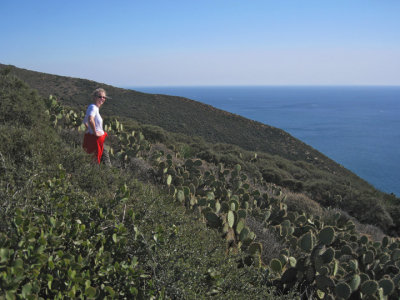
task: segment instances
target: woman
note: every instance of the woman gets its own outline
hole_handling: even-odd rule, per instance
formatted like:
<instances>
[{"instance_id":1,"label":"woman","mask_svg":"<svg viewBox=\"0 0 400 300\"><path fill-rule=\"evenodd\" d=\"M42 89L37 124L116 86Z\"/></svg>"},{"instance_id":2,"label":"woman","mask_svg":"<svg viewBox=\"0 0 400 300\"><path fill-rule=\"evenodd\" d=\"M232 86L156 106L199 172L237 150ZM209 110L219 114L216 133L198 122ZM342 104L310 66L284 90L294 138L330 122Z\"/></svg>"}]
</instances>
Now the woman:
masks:
<instances>
[{"instance_id":1,"label":"woman","mask_svg":"<svg viewBox=\"0 0 400 300\"><path fill-rule=\"evenodd\" d=\"M96 160L99 165L103 156L103 158L108 166L110 163L108 153L104 148L104 142L107 134L103 129L103 121L99 112L100 107L104 104L105 100L110 98L106 96L105 90L101 88L97 88L93 93L93 102L87 109L85 117L83 121L87 129L84 137L83 146L86 152L90 154L94 154Z\"/></svg>"}]
</instances>

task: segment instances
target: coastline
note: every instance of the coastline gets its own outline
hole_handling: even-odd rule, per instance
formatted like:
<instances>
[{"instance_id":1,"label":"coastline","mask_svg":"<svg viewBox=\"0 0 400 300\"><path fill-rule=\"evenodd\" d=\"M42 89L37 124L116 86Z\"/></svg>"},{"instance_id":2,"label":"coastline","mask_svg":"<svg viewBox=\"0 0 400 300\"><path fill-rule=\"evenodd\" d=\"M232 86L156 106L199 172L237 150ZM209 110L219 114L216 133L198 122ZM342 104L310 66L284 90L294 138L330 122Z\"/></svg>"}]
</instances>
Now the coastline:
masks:
<instances>
[{"instance_id":1,"label":"coastline","mask_svg":"<svg viewBox=\"0 0 400 300\"><path fill-rule=\"evenodd\" d=\"M164 94L184 97L210 105L274 127L282 129L334 160L384 192L400 195L400 172L396 166L400 166L400 160L396 151L400 146L400 124L397 120L400 110L400 86L233 86L204 86L192 87L184 86L182 87L128 87L134 90L147 93Z\"/></svg>"}]
</instances>

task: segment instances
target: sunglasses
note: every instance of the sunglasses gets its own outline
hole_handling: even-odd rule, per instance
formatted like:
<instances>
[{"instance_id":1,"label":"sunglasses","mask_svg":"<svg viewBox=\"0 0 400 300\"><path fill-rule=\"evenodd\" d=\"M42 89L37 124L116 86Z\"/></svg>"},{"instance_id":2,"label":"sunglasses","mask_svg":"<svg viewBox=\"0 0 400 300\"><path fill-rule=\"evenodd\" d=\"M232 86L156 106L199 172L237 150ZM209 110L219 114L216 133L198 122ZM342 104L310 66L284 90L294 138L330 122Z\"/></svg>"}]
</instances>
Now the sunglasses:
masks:
<instances>
[{"instance_id":1,"label":"sunglasses","mask_svg":"<svg viewBox=\"0 0 400 300\"><path fill-rule=\"evenodd\" d=\"M99 96L96 98L105 99L108 97L104 96Z\"/></svg>"}]
</instances>

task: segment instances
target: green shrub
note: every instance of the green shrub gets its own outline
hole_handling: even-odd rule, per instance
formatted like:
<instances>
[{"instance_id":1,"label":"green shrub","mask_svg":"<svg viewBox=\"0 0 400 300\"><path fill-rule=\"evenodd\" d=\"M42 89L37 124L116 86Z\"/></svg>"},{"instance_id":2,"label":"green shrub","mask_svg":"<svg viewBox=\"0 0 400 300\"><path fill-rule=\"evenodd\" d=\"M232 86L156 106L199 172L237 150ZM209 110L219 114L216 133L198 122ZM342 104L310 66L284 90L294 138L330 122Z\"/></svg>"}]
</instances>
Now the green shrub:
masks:
<instances>
[{"instance_id":1,"label":"green shrub","mask_svg":"<svg viewBox=\"0 0 400 300\"><path fill-rule=\"evenodd\" d=\"M311 199L304 194L288 192L286 192L286 197L285 202L287 205L289 211L295 211L301 214L301 213L305 213L309 215L317 216L321 216L323 214L323 210L321 206L315 201Z\"/></svg>"}]
</instances>

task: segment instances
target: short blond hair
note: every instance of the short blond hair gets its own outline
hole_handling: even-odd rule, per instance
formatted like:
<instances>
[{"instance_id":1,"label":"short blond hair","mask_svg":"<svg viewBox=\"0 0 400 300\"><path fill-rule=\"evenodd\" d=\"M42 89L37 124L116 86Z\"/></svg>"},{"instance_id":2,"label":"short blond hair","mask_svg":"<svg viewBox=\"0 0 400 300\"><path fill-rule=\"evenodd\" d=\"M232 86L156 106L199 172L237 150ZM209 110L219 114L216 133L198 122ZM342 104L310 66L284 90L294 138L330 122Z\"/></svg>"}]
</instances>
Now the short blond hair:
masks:
<instances>
[{"instance_id":1,"label":"short blond hair","mask_svg":"<svg viewBox=\"0 0 400 300\"><path fill-rule=\"evenodd\" d=\"M94 90L92 94L92 97L94 101L97 97L99 97L101 93L104 93L106 96L106 91L102 88L98 88ZM107 96L106 98L108 98Z\"/></svg>"}]
</instances>

